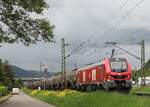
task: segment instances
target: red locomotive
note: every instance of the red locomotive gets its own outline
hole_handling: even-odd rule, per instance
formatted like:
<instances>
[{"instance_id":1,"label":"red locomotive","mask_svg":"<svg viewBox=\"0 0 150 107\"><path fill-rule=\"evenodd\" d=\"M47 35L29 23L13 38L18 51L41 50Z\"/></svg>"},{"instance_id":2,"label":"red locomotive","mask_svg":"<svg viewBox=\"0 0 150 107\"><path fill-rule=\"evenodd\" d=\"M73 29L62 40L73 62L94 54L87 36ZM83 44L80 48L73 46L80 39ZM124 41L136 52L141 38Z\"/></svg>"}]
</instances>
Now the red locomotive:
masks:
<instances>
[{"instance_id":1,"label":"red locomotive","mask_svg":"<svg viewBox=\"0 0 150 107\"><path fill-rule=\"evenodd\" d=\"M127 89L127 90L131 88L132 87L131 78L131 70L130 66L127 61L126 59L122 58L106 58L100 63L98 63L81 68L76 71L76 77L77 85L77 89L83 90L87 89L88 90L94 90L98 87L96 86L102 86L105 90L114 89L112 88L123 89Z\"/></svg>"},{"instance_id":2,"label":"red locomotive","mask_svg":"<svg viewBox=\"0 0 150 107\"><path fill-rule=\"evenodd\" d=\"M70 88L83 91L86 90L95 90L102 87L103 88L106 90L113 89L123 89L128 90L132 87L131 76L131 69L126 59L122 58L105 58L103 61L90 65L83 67L73 71L69 72L66 73L67 88ZM58 74L45 81L40 81L41 82L32 83L32 87L36 88L40 86L42 90L43 84L45 82L46 86L46 89L62 89L62 85L63 87L64 85L61 74Z\"/></svg>"}]
</instances>

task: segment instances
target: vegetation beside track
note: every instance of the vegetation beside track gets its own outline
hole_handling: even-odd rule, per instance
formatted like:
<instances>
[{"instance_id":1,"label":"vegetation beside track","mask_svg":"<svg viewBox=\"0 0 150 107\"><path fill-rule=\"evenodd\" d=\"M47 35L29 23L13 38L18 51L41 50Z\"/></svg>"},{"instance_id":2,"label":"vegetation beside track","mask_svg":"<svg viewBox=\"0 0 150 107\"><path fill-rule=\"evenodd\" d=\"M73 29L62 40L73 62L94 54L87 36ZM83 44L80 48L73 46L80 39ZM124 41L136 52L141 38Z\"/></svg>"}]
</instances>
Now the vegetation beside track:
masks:
<instances>
[{"instance_id":1,"label":"vegetation beside track","mask_svg":"<svg viewBox=\"0 0 150 107\"><path fill-rule=\"evenodd\" d=\"M131 94L138 93L145 93L150 94L150 87L148 86L144 86L146 87L133 87L131 91L130 92Z\"/></svg>"},{"instance_id":2,"label":"vegetation beside track","mask_svg":"<svg viewBox=\"0 0 150 107\"><path fill-rule=\"evenodd\" d=\"M3 86L0 86L0 98L7 95L8 94L8 90L7 87Z\"/></svg>"},{"instance_id":3,"label":"vegetation beside track","mask_svg":"<svg viewBox=\"0 0 150 107\"><path fill-rule=\"evenodd\" d=\"M8 88L4 86L0 86L0 98L7 95L8 93Z\"/></svg>"},{"instance_id":4,"label":"vegetation beside track","mask_svg":"<svg viewBox=\"0 0 150 107\"><path fill-rule=\"evenodd\" d=\"M31 96L44 101L48 103L56 105L58 107L149 107L150 105L150 101L148 98L144 97L140 97L132 95L126 95L114 92L112 93L100 91L86 93L82 93L77 91L70 90L58 91L50 91L34 90L30 90L26 88L22 90L26 93Z\"/></svg>"}]
</instances>

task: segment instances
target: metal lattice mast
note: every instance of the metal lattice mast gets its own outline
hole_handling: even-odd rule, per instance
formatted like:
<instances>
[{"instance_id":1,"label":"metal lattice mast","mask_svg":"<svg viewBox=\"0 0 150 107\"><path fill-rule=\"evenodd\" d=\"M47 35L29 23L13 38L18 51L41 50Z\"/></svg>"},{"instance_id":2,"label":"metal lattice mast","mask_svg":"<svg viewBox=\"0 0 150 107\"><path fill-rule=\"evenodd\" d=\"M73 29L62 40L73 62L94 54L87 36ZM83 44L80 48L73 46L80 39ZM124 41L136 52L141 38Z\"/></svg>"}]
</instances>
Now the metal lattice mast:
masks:
<instances>
[{"instance_id":1,"label":"metal lattice mast","mask_svg":"<svg viewBox=\"0 0 150 107\"><path fill-rule=\"evenodd\" d=\"M144 40L141 40L141 44L140 42L141 46L141 86L144 86L145 84L145 74L144 70L145 60L145 44Z\"/></svg>"},{"instance_id":2,"label":"metal lattice mast","mask_svg":"<svg viewBox=\"0 0 150 107\"><path fill-rule=\"evenodd\" d=\"M61 41L62 42L61 45L61 52L62 50L61 54L61 58L62 56L61 61L61 66L62 78L63 82L62 83L62 89L67 88L67 84L66 75L66 61L65 50L65 46L69 45L67 44L65 44L65 40L63 37Z\"/></svg>"}]
</instances>

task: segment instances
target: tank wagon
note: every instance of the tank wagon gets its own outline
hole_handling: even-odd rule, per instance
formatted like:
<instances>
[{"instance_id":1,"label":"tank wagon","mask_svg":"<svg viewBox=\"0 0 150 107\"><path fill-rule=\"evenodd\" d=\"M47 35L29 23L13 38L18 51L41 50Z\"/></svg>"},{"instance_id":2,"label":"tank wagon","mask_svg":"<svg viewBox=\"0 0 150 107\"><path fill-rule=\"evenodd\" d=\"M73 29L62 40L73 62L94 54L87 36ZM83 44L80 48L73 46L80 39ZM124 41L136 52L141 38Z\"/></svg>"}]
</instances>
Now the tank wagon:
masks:
<instances>
[{"instance_id":1,"label":"tank wagon","mask_svg":"<svg viewBox=\"0 0 150 107\"><path fill-rule=\"evenodd\" d=\"M96 63L86 66L80 68L73 71L67 72L66 74L67 88L69 88L82 91L89 90L87 91L94 90L95 90L99 88L102 88L106 90L112 89L127 90L127 91L131 89L132 88L131 75L131 70L130 66L125 58L106 58L100 62ZM46 80L40 81L32 84L34 88L41 87L43 87L44 81L47 89L62 89L62 84L64 87L62 76L61 74L58 74Z\"/></svg>"}]
</instances>

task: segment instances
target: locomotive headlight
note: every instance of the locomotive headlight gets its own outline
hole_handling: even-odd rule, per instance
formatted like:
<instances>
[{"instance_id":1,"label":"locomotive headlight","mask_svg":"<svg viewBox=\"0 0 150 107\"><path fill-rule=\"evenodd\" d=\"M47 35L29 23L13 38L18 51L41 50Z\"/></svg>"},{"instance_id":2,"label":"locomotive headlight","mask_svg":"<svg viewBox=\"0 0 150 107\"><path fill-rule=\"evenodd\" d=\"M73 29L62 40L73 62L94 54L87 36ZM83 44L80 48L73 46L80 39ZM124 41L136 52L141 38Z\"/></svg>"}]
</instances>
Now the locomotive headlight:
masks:
<instances>
[{"instance_id":1,"label":"locomotive headlight","mask_svg":"<svg viewBox=\"0 0 150 107\"><path fill-rule=\"evenodd\" d=\"M110 82L110 79L106 80L109 82Z\"/></svg>"},{"instance_id":2,"label":"locomotive headlight","mask_svg":"<svg viewBox=\"0 0 150 107\"><path fill-rule=\"evenodd\" d=\"M110 78L111 78L111 76L107 76Z\"/></svg>"},{"instance_id":3,"label":"locomotive headlight","mask_svg":"<svg viewBox=\"0 0 150 107\"><path fill-rule=\"evenodd\" d=\"M130 75L128 75L128 78L130 78Z\"/></svg>"}]
</instances>

